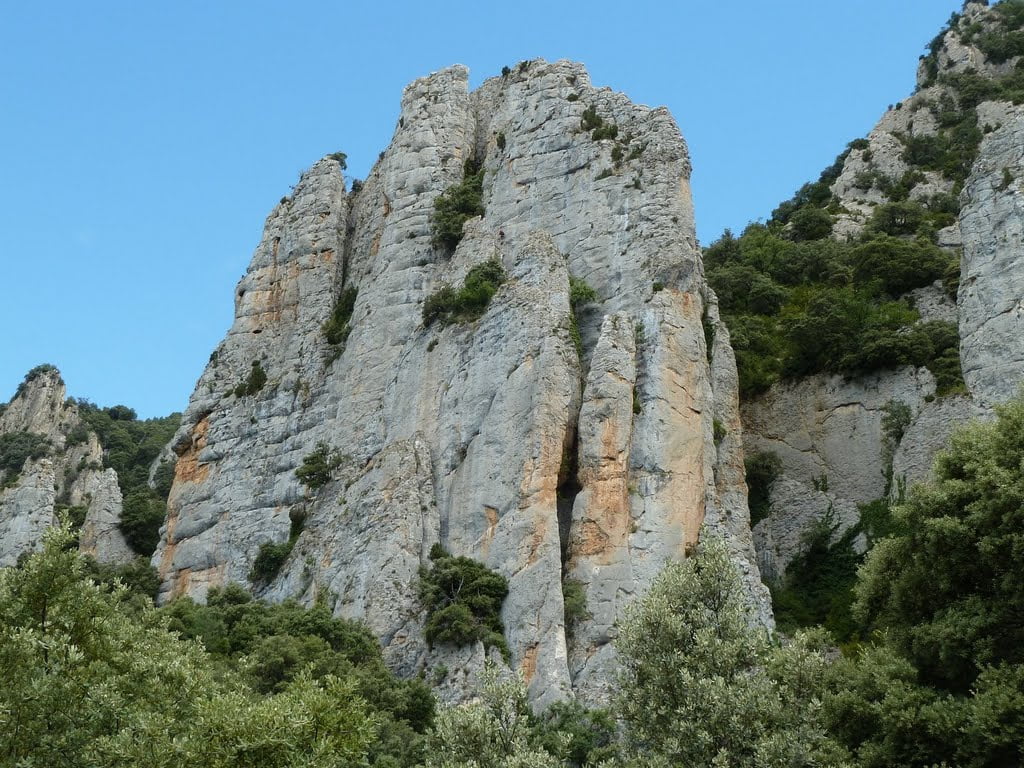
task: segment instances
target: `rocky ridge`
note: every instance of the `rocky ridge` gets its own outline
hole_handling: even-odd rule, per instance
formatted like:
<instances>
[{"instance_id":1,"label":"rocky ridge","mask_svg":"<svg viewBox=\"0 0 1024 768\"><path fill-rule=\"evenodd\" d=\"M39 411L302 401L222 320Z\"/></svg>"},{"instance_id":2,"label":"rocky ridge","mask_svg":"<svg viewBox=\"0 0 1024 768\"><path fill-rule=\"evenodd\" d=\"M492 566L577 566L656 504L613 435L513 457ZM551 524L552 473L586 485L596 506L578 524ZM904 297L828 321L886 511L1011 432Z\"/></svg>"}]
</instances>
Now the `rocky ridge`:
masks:
<instances>
[{"instance_id":1,"label":"rocky ridge","mask_svg":"<svg viewBox=\"0 0 1024 768\"><path fill-rule=\"evenodd\" d=\"M859 377L816 375L774 386L771 391L743 405L747 452L775 451L782 460L782 474L773 491L772 515L754 527L760 562L766 577L779 578L801 547L801 534L815 521L833 515L836 539L859 519L855 507L891 493L895 496L928 477L932 462L954 428L972 418L988 418L993 406L1017 392L1024 373L1024 344L1021 333L1022 273L1016 262L1022 246L1020 178L1024 119L1022 108L1001 100L980 101L975 108L980 141L963 183L938 170L921 169L908 163L908 148L916 139L926 144L939 136L951 110L965 103L955 75L993 82L1014 72L1019 57L997 62L979 47L978 35L998 27L998 11L980 2L969 2L931 46L932 54L921 59L916 93L888 110L864 141L852 143L831 190L837 210L832 237L853 239L863 231L876 207L900 198L899 186L909 187L905 198L928 207L945 198L957 201L956 221L937 232L938 245L961 252L960 277L955 307L939 285L914 291L909 299L925 320L952 320L959 326L961 363L967 392L939 397L928 369L900 369ZM908 407L911 419L886 456L885 409L892 401ZM821 493L823 478L829 491Z\"/></svg>"}]
</instances>

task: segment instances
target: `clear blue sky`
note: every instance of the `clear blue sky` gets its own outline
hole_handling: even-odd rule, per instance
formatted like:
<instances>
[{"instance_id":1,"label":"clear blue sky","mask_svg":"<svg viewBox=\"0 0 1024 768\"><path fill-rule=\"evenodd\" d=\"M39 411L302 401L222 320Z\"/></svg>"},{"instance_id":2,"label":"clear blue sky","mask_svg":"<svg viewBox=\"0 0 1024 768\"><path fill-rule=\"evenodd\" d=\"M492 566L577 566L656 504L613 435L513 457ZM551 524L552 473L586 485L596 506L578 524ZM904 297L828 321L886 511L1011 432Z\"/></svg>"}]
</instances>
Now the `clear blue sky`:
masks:
<instances>
[{"instance_id":1,"label":"clear blue sky","mask_svg":"<svg viewBox=\"0 0 1024 768\"><path fill-rule=\"evenodd\" d=\"M47 361L61 368L71 394L106 405L125 402L146 417L183 409L210 352L231 324L233 288L259 239L263 218L305 168L327 152L346 151L350 176L362 177L391 137L405 83L454 62L469 65L473 85L526 57L569 58L587 63L594 84L624 91L636 102L669 106L690 146L698 233L704 243L761 217L829 163L849 140L867 133L886 107L912 92L918 56L961 0L759 0L608 3L502 2L333 2L61 0L40 3L0 2L0 328L0 403L10 396L29 367Z\"/></svg>"}]
</instances>

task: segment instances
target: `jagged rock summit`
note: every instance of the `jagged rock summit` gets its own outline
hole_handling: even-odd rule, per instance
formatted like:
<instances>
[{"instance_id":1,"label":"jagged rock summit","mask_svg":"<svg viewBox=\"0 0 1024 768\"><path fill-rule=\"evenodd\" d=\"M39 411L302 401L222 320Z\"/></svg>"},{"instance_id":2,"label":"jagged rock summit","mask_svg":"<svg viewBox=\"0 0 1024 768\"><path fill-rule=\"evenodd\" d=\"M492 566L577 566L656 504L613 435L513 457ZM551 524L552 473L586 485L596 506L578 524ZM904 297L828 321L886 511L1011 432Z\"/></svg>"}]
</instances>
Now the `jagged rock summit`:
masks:
<instances>
[{"instance_id":1,"label":"jagged rock summit","mask_svg":"<svg viewBox=\"0 0 1024 768\"><path fill-rule=\"evenodd\" d=\"M508 578L509 590L502 612L511 665L523 673L536 704L573 694L600 700L612 679L615 621L667 560L684 558L702 526L728 539L761 622L772 621L750 540L734 358L696 248L686 146L669 112L632 104L624 95L592 86L582 65L531 60L469 91L467 69L456 65L408 85L393 139L364 182L347 187L336 155L317 162L268 216L262 239L235 293L235 321L198 382L173 445L179 461L154 562L162 576L162 600L186 594L202 600L210 588L240 581L269 599L327 600L338 615L364 620L381 641L391 666L406 675L425 671L453 696L481 664L485 648L428 647L416 582L434 544L480 561ZM445 285L457 290L473 267L499 261L506 277L480 318L425 322L423 303ZM454 249L439 243L432 230L435 199L482 168L481 216L469 218ZM562 586L570 583L585 596L586 611L566 626ZM327 468L321 483L301 483L295 470L317 456ZM278 546L274 569L253 569L267 545ZM579 307L572 288L586 282L597 300ZM342 328L324 333L342 303Z\"/></svg>"}]
</instances>

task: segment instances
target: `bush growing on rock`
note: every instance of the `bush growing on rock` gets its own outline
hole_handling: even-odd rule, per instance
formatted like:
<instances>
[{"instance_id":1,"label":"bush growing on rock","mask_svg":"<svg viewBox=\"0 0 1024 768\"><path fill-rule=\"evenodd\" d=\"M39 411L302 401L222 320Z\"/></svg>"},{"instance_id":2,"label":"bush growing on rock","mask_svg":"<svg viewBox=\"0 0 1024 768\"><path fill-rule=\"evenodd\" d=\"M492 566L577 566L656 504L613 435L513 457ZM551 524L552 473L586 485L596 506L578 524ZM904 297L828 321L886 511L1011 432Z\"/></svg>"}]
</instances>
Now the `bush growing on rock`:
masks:
<instances>
[{"instance_id":1,"label":"bush growing on rock","mask_svg":"<svg viewBox=\"0 0 1024 768\"><path fill-rule=\"evenodd\" d=\"M496 647L507 657L509 652L500 615L501 606L508 593L507 580L481 563L466 557L454 557L439 548L431 551L432 566L428 569L420 569L420 599L427 612L425 635L429 644L465 645L481 640L487 647Z\"/></svg>"},{"instance_id":2,"label":"bush growing on rock","mask_svg":"<svg viewBox=\"0 0 1024 768\"><path fill-rule=\"evenodd\" d=\"M504 269L498 260L492 259L471 268L465 277L462 288L457 291L450 286L444 285L425 299L422 314L424 325L428 327L436 321L444 325L455 322L463 322L477 319L484 314L492 298L505 279Z\"/></svg>"},{"instance_id":3,"label":"bush growing on rock","mask_svg":"<svg viewBox=\"0 0 1024 768\"><path fill-rule=\"evenodd\" d=\"M467 160L464 166L463 180L439 195L435 200L431 222L433 233L432 243L437 247L453 250L462 239L464 223L470 218L483 215L482 188L484 171L471 160Z\"/></svg>"},{"instance_id":4,"label":"bush growing on rock","mask_svg":"<svg viewBox=\"0 0 1024 768\"><path fill-rule=\"evenodd\" d=\"M344 344L347 339L351 329L349 324L354 310L355 303L358 293L358 289L352 285L342 291L335 304L330 317L323 327L324 334L328 344L336 346Z\"/></svg>"},{"instance_id":5,"label":"bush growing on rock","mask_svg":"<svg viewBox=\"0 0 1024 768\"><path fill-rule=\"evenodd\" d=\"M246 379L235 387L234 394L239 398L254 395L262 389L267 380L267 375L261 364L258 360L254 360L251 365L251 369Z\"/></svg>"}]
</instances>

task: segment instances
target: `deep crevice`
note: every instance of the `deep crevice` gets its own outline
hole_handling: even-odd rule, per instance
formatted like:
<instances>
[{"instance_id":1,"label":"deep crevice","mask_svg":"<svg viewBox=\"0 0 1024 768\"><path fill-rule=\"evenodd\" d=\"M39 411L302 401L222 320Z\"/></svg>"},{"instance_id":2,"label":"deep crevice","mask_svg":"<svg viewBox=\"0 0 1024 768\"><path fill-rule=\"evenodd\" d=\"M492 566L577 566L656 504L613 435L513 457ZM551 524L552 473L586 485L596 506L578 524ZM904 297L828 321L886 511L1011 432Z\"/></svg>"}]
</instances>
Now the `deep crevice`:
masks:
<instances>
[{"instance_id":1,"label":"deep crevice","mask_svg":"<svg viewBox=\"0 0 1024 768\"><path fill-rule=\"evenodd\" d=\"M578 479L578 431L576 423L569 425L569 435L563 450L563 455L556 495L556 502L563 578L568 559L572 517L572 512L576 496L582 489Z\"/></svg>"}]
</instances>

